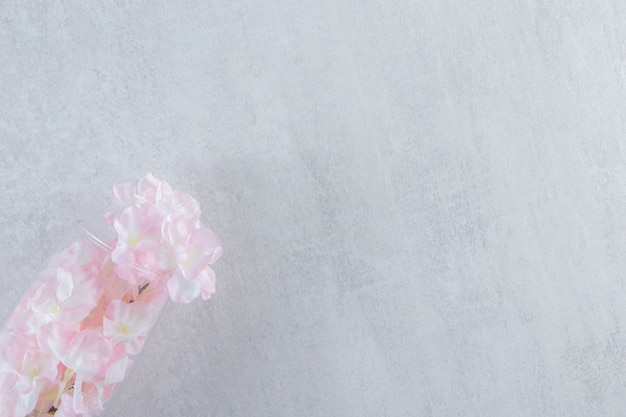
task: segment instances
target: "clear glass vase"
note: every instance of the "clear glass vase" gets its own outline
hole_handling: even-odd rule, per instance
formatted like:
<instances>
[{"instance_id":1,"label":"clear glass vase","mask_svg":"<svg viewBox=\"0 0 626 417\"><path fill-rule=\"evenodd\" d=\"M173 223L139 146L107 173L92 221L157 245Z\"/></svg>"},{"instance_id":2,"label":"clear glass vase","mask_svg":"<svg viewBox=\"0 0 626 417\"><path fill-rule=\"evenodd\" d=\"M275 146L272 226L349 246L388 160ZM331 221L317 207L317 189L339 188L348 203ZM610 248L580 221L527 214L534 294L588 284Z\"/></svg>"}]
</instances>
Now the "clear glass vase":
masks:
<instances>
[{"instance_id":1,"label":"clear glass vase","mask_svg":"<svg viewBox=\"0 0 626 417\"><path fill-rule=\"evenodd\" d=\"M76 224L77 235L68 246L53 256L20 302L0 333L0 417L39 417L43 416L70 417L103 415L119 385L125 381L138 355L168 302L188 303L199 296L207 300L214 290L214 275L210 265L222 255L219 240L199 219L197 204L189 195L172 191L166 183L148 175L138 185L124 184L114 187L114 203L120 200L119 195L126 195L126 205L106 215L110 226L98 227L80 222Z\"/></svg>"},{"instance_id":2,"label":"clear glass vase","mask_svg":"<svg viewBox=\"0 0 626 417\"><path fill-rule=\"evenodd\" d=\"M117 386L125 380L133 364L133 357L140 353L147 338L169 299L167 295L154 279L154 272L139 265L128 265L141 280L135 285L116 276L111 254L115 245L115 239L103 239L83 224L78 224L80 237L51 259L35 284L29 290L5 325L1 341L5 368L10 368L1 384L5 399L0 405L4 413L32 417L56 415L78 415L76 409L84 415L102 415ZM100 278L104 285L96 283Z\"/></svg>"}]
</instances>

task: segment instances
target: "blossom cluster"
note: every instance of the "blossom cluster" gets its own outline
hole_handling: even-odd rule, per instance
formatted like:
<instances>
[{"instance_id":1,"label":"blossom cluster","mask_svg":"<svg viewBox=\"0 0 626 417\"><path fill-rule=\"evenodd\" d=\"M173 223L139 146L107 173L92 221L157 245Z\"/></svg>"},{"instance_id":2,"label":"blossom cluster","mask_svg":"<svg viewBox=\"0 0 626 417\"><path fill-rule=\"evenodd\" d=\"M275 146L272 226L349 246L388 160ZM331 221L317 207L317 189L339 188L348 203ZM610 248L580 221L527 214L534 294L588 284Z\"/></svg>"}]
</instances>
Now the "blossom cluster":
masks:
<instances>
[{"instance_id":1,"label":"blossom cluster","mask_svg":"<svg viewBox=\"0 0 626 417\"><path fill-rule=\"evenodd\" d=\"M218 237L201 223L199 203L189 195L173 189L165 182L149 174L136 183L116 184L113 189L114 210L104 215L116 237L103 241L83 237L52 258L38 280L28 291L0 333L0 416L5 417L36 417L53 415L57 417L88 417L102 412L115 387L125 379L133 364L132 356L140 353L150 331L168 300L186 304L199 297L207 300L214 291L215 275L210 266L220 257L222 251Z\"/></svg>"}]
</instances>

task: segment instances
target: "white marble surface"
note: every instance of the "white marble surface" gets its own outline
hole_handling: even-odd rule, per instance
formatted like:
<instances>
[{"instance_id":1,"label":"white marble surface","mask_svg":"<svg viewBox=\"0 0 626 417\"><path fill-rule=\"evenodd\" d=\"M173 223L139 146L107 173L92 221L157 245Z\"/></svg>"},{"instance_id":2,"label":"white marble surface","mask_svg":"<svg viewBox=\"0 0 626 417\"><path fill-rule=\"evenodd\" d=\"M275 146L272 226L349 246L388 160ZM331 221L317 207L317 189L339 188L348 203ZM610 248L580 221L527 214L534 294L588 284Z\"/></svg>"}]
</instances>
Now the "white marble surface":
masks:
<instances>
[{"instance_id":1,"label":"white marble surface","mask_svg":"<svg viewBox=\"0 0 626 417\"><path fill-rule=\"evenodd\" d=\"M0 316L5 318L50 254L62 247L73 220L99 217L108 204L111 185L151 172L199 198L208 223L222 236L226 253L217 265L218 292L210 302L171 307L147 347L130 381L113 406L111 416L348 416L622 416L626 414L626 110L626 3L616 0L538 1L353 0L289 1L5 1L0 2L0 220Z\"/></svg>"}]
</instances>

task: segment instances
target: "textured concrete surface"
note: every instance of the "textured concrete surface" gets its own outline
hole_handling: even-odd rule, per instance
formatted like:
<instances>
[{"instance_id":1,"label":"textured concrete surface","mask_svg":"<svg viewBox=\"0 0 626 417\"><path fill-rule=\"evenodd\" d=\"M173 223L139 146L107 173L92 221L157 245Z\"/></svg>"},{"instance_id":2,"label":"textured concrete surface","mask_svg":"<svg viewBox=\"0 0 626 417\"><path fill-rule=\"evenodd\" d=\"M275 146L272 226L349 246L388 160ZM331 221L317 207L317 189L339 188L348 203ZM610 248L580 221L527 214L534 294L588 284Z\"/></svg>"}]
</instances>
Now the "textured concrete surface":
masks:
<instances>
[{"instance_id":1,"label":"textured concrete surface","mask_svg":"<svg viewBox=\"0 0 626 417\"><path fill-rule=\"evenodd\" d=\"M222 237L226 253L217 265L218 292L210 302L170 307L111 411L111 416L349 416L622 416L626 414L626 168L626 42L626 7L624 1L477 1L403 0L240 1L26 2L0 1L0 266L0 317L6 317L44 262L70 238L73 220L98 218L108 205L110 186L151 172L199 198L206 220Z\"/></svg>"}]
</instances>

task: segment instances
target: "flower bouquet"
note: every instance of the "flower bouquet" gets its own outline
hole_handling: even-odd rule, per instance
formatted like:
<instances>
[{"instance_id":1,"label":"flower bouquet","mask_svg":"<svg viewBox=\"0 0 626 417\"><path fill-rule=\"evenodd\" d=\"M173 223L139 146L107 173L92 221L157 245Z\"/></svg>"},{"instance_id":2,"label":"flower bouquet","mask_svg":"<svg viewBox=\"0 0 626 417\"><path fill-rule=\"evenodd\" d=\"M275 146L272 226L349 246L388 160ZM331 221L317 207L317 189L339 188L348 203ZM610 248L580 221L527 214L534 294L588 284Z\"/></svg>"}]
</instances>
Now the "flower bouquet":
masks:
<instances>
[{"instance_id":1,"label":"flower bouquet","mask_svg":"<svg viewBox=\"0 0 626 417\"><path fill-rule=\"evenodd\" d=\"M73 417L98 415L103 411L116 386L126 378L133 364L132 357L140 353L149 333L167 302L188 303L200 296L206 301L215 290L215 275L210 266L221 256L222 250L218 237L200 221L199 203L189 195L172 189L166 182L148 174L136 184L129 183L113 186L113 210L105 214L113 238L98 237L83 227L84 235L52 258L38 280L26 293L0 333L0 417Z\"/></svg>"}]
</instances>

